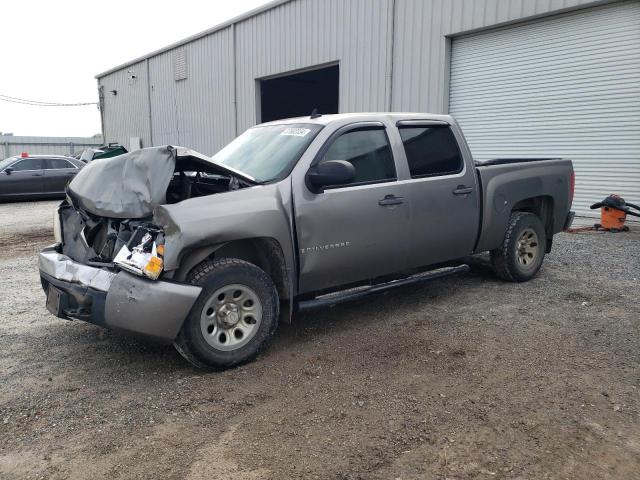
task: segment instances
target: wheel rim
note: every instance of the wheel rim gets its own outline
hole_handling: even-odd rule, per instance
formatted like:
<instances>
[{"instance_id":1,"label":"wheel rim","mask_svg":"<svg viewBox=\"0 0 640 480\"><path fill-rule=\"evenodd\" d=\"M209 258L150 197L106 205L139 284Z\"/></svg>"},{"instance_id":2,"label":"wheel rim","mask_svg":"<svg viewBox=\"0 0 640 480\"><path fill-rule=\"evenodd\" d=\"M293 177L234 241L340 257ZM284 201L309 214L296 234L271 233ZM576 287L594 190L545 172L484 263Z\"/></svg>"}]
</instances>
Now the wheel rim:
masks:
<instances>
[{"instance_id":1,"label":"wheel rim","mask_svg":"<svg viewBox=\"0 0 640 480\"><path fill-rule=\"evenodd\" d=\"M218 350L229 351L238 349L245 345L254 337L258 330L262 319L262 306L258 296L250 287L240 284L230 284L215 291L208 299L201 313L201 332L207 343Z\"/></svg>"},{"instance_id":2,"label":"wheel rim","mask_svg":"<svg viewBox=\"0 0 640 480\"><path fill-rule=\"evenodd\" d=\"M518 240L516 248L516 257L520 266L526 269L533 267L539 255L539 241L537 233L532 228L526 228L521 234Z\"/></svg>"}]
</instances>

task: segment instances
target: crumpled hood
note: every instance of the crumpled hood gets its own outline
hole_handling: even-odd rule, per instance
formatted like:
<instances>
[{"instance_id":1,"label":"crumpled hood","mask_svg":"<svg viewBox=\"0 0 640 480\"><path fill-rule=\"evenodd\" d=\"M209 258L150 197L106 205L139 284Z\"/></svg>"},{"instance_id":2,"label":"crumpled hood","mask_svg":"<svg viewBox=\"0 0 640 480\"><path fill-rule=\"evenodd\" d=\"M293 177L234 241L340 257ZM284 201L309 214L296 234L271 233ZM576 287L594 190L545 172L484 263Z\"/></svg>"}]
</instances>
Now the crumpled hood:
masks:
<instances>
[{"instance_id":1,"label":"crumpled hood","mask_svg":"<svg viewBox=\"0 0 640 480\"><path fill-rule=\"evenodd\" d=\"M204 165L207 171L214 171L221 174L233 174L250 182L254 182L253 178L227 167L215 163L207 156L187 148L167 145L163 146L146 148L110 158L95 160L83 167L68 186L67 191L73 205L97 216L122 219L137 219L151 216L155 207L166 203L166 193L177 165L187 171L194 170Z\"/></svg>"},{"instance_id":2,"label":"crumpled hood","mask_svg":"<svg viewBox=\"0 0 640 480\"><path fill-rule=\"evenodd\" d=\"M176 148L169 146L161 146L142 149L111 158L95 160L84 167L68 185L67 192L73 204L84 210L96 215L112 218L141 218L151 215L155 206L166 202L166 192L174 172L176 161Z\"/></svg>"}]
</instances>

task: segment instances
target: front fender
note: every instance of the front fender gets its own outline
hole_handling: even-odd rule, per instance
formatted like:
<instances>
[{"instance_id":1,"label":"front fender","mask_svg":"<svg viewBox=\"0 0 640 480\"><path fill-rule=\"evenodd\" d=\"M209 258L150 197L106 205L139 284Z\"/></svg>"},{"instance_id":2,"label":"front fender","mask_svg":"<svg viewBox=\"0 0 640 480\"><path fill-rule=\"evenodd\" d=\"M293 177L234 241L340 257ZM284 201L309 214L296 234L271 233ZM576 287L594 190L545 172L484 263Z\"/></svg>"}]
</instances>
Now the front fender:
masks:
<instances>
[{"instance_id":1,"label":"front fender","mask_svg":"<svg viewBox=\"0 0 640 480\"><path fill-rule=\"evenodd\" d=\"M163 227L165 234L165 247L164 262L166 271L173 271L177 274L184 272L181 264L188 257L197 257L201 261L226 243L240 240L260 238L270 238L276 241L282 250L286 269L289 292L295 294L295 260L293 242L292 213L290 183L285 181L274 184L257 186L219 194L190 199L176 204L159 206L154 210L154 224Z\"/></svg>"}]
</instances>

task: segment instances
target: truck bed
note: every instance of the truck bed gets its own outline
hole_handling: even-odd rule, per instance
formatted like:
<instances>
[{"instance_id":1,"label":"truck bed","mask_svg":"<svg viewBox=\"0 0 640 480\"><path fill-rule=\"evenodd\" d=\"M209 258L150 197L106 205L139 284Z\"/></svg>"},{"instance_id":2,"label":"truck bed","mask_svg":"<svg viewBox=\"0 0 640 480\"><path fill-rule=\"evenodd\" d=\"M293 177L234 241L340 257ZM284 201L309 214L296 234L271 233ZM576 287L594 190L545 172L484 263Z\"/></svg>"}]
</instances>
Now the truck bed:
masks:
<instances>
[{"instance_id":1,"label":"truck bed","mask_svg":"<svg viewBox=\"0 0 640 480\"><path fill-rule=\"evenodd\" d=\"M483 161L475 161L475 165L479 167L482 166L498 165L520 163L535 162L539 161L558 160L563 160L559 157L550 157L548 158L501 158L491 159Z\"/></svg>"},{"instance_id":2,"label":"truck bed","mask_svg":"<svg viewBox=\"0 0 640 480\"><path fill-rule=\"evenodd\" d=\"M550 236L561 231L571 206L570 187L573 170L571 160L558 158L527 158L517 159L491 159L484 162L475 162L479 186L482 192L481 221L479 237L474 252L481 252L496 249L502 244L510 216L512 211L531 199L545 203L550 211L550 217L547 229Z\"/></svg>"}]
</instances>

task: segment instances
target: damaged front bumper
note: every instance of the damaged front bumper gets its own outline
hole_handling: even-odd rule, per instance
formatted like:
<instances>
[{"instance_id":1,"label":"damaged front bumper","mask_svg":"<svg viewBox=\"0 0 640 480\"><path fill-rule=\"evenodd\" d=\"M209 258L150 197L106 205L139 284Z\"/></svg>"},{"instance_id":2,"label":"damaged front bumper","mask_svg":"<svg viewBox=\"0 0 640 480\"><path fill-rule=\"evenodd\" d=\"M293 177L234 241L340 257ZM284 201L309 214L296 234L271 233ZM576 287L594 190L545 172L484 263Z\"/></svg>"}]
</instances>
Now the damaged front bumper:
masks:
<instances>
[{"instance_id":1,"label":"damaged front bumper","mask_svg":"<svg viewBox=\"0 0 640 480\"><path fill-rule=\"evenodd\" d=\"M201 291L201 287L163 281L154 281L122 271L116 273L76 262L60 252L58 244L45 248L39 255L39 266L42 285L47 297L47 308L55 315L61 318L82 320L108 328L120 330L152 338L167 343L174 340Z\"/></svg>"}]
</instances>

